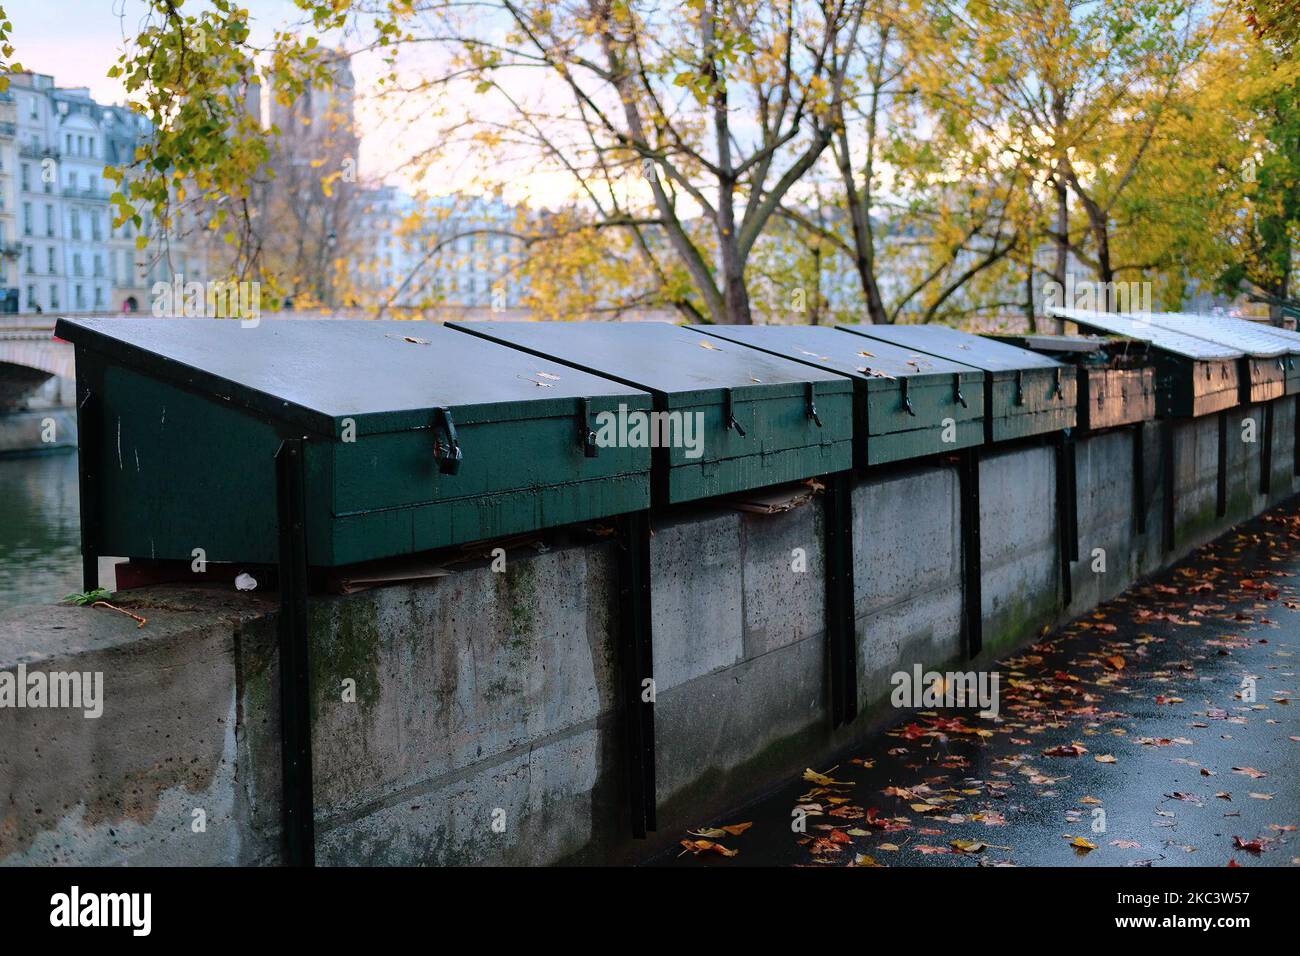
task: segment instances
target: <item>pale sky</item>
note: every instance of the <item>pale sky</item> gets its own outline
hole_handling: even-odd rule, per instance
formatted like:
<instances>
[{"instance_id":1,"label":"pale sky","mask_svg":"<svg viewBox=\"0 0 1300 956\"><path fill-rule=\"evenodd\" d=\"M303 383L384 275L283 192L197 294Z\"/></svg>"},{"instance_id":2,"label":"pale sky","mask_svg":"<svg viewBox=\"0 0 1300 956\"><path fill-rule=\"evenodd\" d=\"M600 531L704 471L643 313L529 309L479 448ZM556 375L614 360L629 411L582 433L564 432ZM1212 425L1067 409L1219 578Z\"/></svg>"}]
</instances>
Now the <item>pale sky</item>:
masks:
<instances>
[{"instance_id":1,"label":"pale sky","mask_svg":"<svg viewBox=\"0 0 1300 956\"><path fill-rule=\"evenodd\" d=\"M537 154L498 145L489 152L453 141L453 148L440 150L436 164L417 181L405 163L429 149L438 139L439 123L431 118L441 104L471 109L478 121L506 123L511 115L501 101L476 95L467 87L379 101L376 95L384 68L376 55L365 54L352 58L357 97L357 126L361 136L360 177L366 184L386 183L437 195L482 191L484 176L504 186L504 199L554 207L580 198L571 175L556 168L542 169ZM121 82L106 77L129 37L136 36L147 8L146 0L0 0L13 25L14 60L30 71L52 75L61 87L88 87L93 98L104 103L123 103L127 97ZM303 23L303 15L290 0L244 0L251 15L254 45L268 45L274 28ZM553 87L554 79L533 74L512 79L512 97L539 107L570 101L568 90ZM440 74L440 53L425 45L403 50L401 65L404 80ZM203 9L203 0L191 0L181 9L189 15ZM339 36L320 36L321 44L338 46ZM354 38L342 45L354 50L359 42ZM298 26L296 33L302 37L311 28ZM632 184L638 194L649 191Z\"/></svg>"},{"instance_id":2,"label":"pale sky","mask_svg":"<svg viewBox=\"0 0 1300 956\"><path fill-rule=\"evenodd\" d=\"M125 37L135 36L146 7L142 0L0 0L13 26L14 59L30 71L52 75L61 87L88 87L93 97L101 103L123 103L127 97L120 80L109 79L106 74L122 51ZM387 165L393 163L392 134L386 134L378 117L363 102L359 104L358 119L362 135L361 164L363 178L386 179L405 186L401 176L388 175ZM300 21L301 14L290 0L246 0L253 22L255 43L268 39L273 28ZM367 92L367 64L362 60L354 64L359 95ZM183 8L188 14L201 6L193 2Z\"/></svg>"}]
</instances>

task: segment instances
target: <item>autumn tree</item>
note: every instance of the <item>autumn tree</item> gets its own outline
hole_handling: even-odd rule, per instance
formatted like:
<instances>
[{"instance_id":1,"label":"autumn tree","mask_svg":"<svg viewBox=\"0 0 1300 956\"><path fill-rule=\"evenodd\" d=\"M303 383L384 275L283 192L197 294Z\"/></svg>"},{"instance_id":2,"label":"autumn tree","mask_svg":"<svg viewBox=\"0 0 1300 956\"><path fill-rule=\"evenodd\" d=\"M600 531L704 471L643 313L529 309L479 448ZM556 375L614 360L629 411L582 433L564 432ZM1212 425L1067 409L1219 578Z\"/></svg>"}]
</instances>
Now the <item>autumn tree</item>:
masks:
<instances>
[{"instance_id":1,"label":"autumn tree","mask_svg":"<svg viewBox=\"0 0 1300 956\"><path fill-rule=\"evenodd\" d=\"M1128 225L1115 219L1124 197L1144 176L1150 151L1185 105L1183 79L1212 41L1223 12L1193 0L1137 5L1110 0L975 0L923 5L930 40L923 47L930 69L917 72L922 95L940 106L945 122L954 128L965 127L992 152L1015 158L1023 167L1029 187L1047 195L1050 220L1046 230L1055 250L1052 277L1063 285L1070 256L1090 266L1100 282L1109 284L1125 273L1143 274L1151 263L1117 259L1113 249L1116 233Z\"/></svg>"},{"instance_id":2,"label":"autumn tree","mask_svg":"<svg viewBox=\"0 0 1300 956\"><path fill-rule=\"evenodd\" d=\"M670 304L689 316L719 322L752 321L744 270L755 243L783 199L825 149L830 137L827 112L844 93L849 49L861 21L864 0L691 0L679 6L598 0L559 3L506 0L466 7L440 2L371 5L340 0L296 0L316 30L349 30L395 60L405 48L435 46L445 55L412 82L395 68L388 79L408 96L427 96L464 105L449 121L453 129L529 148L540 164L569 175L572 195L587 204L594 228L624 228ZM265 162L269 150L242 124L221 92L262 68L277 89L295 90L329 77L312 37L284 29L264 51L250 46L245 12L225 0L200 14L184 15L169 0L150 0L151 20L119 67L161 132L145 160L146 169L124 195L123 216L133 215L132 202L164 203L165 177L194 176L205 194L227 190L236 209L247 202L248 165ZM691 279L688 291L670 282L672 256ZM249 242L251 228L236 236L250 250L243 267L265 252Z\"/></svg>"}]
</instances>

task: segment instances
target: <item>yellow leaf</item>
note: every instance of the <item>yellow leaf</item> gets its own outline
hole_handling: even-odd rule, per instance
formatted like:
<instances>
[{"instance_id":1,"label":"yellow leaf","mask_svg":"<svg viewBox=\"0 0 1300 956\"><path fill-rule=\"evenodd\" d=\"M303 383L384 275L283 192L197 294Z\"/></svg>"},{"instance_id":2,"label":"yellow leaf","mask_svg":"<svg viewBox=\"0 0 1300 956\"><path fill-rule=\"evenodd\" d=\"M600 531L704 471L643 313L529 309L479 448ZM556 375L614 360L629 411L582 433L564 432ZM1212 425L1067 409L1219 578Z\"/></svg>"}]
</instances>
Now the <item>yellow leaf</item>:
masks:
<instances>
[{"instance_id":1,"label":"yellow leaf","mask_svg":"<svg viewBox=\"0 0 1300 956\"><path fill-rule=\"evenodd\" d=\"M808 768L804 771L803 778L807 781L823 786L841 785L846 786L851 785L850 782L837 780Z\"/></svg>"}]
</instances>

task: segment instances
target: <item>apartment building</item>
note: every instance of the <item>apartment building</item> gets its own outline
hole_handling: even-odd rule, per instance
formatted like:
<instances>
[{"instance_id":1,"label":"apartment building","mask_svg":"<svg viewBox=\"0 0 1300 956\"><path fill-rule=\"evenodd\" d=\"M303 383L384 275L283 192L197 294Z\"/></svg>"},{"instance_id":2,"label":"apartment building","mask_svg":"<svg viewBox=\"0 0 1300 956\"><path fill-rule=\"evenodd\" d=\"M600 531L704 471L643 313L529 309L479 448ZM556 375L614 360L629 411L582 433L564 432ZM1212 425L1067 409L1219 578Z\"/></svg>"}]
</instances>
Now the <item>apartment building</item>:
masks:
<instances>
[{"instance_id":1,"label":"apartment building","mask_svg":"<svg viewBox=\"0 0 1300 956\"><path fill-rule=\"evenodd\" d=\"M527 287L519 272L525 253L523 241L507 233L518 233L520 209L497 199L457 194L420 200L390 185L364 191L362 203L361 227L364 240L358 245L362 251L357 267L362 295L369 305L387 303L396 308L422 308L437 305L513 309L521 306Z\"/></svg>"},{"instance_id":2,"label":"apartment building","mask_svg":"<svg viewBox=\"0 0 1300 956\"><path fill-rule=\"evenodd\" d=\"M6 268L0 289L16 290L18 312L111 312L148 310L153 281L171 281L173 273L183 272L186 280L207 278L205 260L200 244L182 239L137 250L135 229L129 224L115 230L110 200L115 184L103 175L108 167L129 165L141 140L149 134L148 122L128 108L98 104L86 88L60 88L51 75L18 72L10 77L9 103L13 114L12 183L7 187L0 172L0 196L9 187L13 193L11 224L0 214L0 231L10 226L12 233L0 233L0 257ZM5 103L0 99L0 164L10 168L10 151L6 150ZM144 234L156 238L147 221Z\"/></svg>"}]
</instances>

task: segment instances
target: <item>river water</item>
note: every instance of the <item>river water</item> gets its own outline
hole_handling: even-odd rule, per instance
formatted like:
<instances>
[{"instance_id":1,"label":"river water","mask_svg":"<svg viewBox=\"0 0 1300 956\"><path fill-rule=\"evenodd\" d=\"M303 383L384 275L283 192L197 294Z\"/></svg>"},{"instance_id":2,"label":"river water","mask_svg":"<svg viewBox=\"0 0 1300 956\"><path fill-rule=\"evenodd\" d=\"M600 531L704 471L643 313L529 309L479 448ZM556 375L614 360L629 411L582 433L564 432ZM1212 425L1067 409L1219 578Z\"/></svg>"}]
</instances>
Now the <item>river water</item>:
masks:
<instances>
[{"instance_id":1,"label":"river water","mask_svg":"<svg viewBox=\"0 0 1300 956\"><path fill-rule=\"evenodd\" d=\"M0 609L23 604L55 602L81 588L80 539L77 458L73 451L28 457L0 458Z\"/></svg>"}]
</instances>

